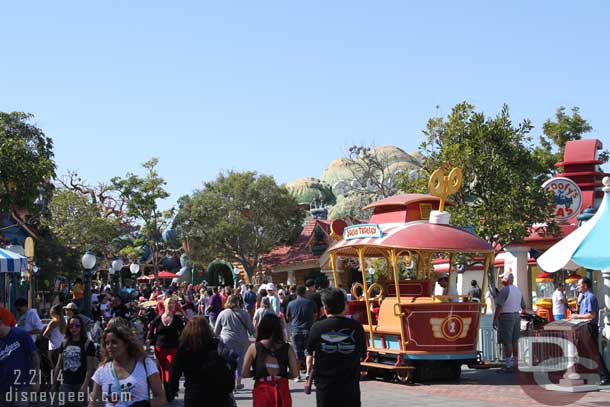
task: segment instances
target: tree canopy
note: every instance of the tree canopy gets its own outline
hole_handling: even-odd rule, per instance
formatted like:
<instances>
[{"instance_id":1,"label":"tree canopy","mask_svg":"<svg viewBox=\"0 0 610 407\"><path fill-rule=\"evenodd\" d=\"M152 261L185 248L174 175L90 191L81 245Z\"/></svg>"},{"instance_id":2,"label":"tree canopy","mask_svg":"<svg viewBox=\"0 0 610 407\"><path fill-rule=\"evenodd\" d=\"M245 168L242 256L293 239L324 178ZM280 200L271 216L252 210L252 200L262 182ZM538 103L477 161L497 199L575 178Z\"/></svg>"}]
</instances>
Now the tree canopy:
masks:
<instances>
[{"instance_id":1,"label":"tree canopy","mask_svg":"<svg viewBox=\"0 0 610 407\"><path fill-rule=\"evenodd\" d=\"M179 209L174 221L174 225L182 239L188 239L194 259L204 262L219 258L241 263L251 277L262 255L269 252L273 247L292 241L301 230L304 214L296 201L285 188L278 186L273 177L250 172L231 172L217 176L216 180L205 183L203 189L195 191L191 196L184 196L179 199Z\"/></svg>"},{"instance_id":2,"label":"tree canopy","mask_svg":"<svg viewBox=\"0 0 610 407\"><path fill-rule=\"evenodd\" d=\"M141 165L147 171L143 177L129 172L124 178L115 177L110 180L111 184L118 192L120 197L125 203L125 213L127 217L133 219L139 226L140 238L131 245L124 248L120 253L134 260L141 254L141 244L147 243L152 249L155 275L159 270L162 229L168 226L173 216L174 208L164 211L159 208L159 201L169 197L169 193L165 189L166 182L158 173L156 169L158 158L153 158Z\"/></svg>"},{"instance_id":3,"label":"tree canopy","mask_svg":"<svg viewBox=\"0 0 610 407\"><path fill-rule=\"evenodd\" d=\"M0 212L5 213L12 209L28 211L33 209L38 198L45 200L49 199L52 192L52 180L55 176L56 165L54 161L53 144L51 138L47 137L41 129L30 123L34 116L28 113L16 112L0 112Z\"/></svg>"},{"instance_id":4,"label":"tree canopy","mask_svg":"<svg viewBox=\"0 0 610 407\"><path fill-rule=\"evenodd\" d=\"M122 230L119 218L112 216L104 216L99 206L90 200L90 196L68 189L62 188L56 190L49 206L50 217L45 219L44 225L48 227L60 243L79 253L83 253L89 249L93 249L105 255L109 255L112 250L111 244L113 240L121 235Z\"/></svg>"},{"instance_id":5,"label":"tree canopy","mask_svg":"<svg viewBox=\"0 0 610 407\"><path fill-rule=\"evenodd\" d=\"M510 117L508 106L504 105L495 118L476 111L474 105L465 102L455 105L447 118L438 117L430 119L424 132L425 140L420 147L423 158L423 177L416 179L403 178L402 189L408 192L427 192L428 177L435 169L445 166L463 168L464 181L459 192L449 198L457 204L452 209L452 223L463 226L473 226L477 234L492 243L498 244L498 250L509 243L522 241L529 233L530 228L533 224L545 222L549 223L548 233L554 233L555 225L549 221L551 197L541 187L545 170L544 164L534 156L530 133L533 125L527 119L515 126Z\"/></svg>"},{"instance_id":6,"label":"tree canopy","mask_svg":"<svg viewBox=\"0 0 610 407\"><path fill-rule=\"evenodd\" d=\"M570 141L576 140L580 140L584 134L591 132L593 129L589 122L580 115L580 109L572 106L571 115L566 114L566 108L562 106L556 110L554 119L547 119L543 125L543 134L539 138L540 145L534 149L534 155L539 162L543 165L544 170L544 174L548 177L556 172L555 164L562 161L566 144ZM608 151L604 151L599 157L604 161L608 161Z\"/></svg>"}]
</instances>

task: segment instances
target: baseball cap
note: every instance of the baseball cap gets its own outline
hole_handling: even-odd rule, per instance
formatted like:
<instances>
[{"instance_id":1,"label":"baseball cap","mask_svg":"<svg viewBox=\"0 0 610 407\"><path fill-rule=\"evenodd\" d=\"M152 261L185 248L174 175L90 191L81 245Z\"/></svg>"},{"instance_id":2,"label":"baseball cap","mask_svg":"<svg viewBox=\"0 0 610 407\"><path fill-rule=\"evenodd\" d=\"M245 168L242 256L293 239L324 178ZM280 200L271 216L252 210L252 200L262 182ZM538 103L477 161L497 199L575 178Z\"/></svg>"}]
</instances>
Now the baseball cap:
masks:
<instances>
[{"instance_id":1,"label":"baseball cap","mask_svg":"<svg viewBox=\"0 0 610 407\"><path fill-rule=\"evenodd\" d=\"M67 309L78 311L78 307L75 303L71 302L62 308Z\"/></svg>"},{"instance_id":2,"label":"baseball cap","mask_svg":"<svg viewBox=\"0 0 610 407\"><path fill-rule=\"evenodd\" d=\"M266 286L266 290L269 291L276 291L276 288L274 284L272 283L268 283Z\"/></svg>"}]
</instances>

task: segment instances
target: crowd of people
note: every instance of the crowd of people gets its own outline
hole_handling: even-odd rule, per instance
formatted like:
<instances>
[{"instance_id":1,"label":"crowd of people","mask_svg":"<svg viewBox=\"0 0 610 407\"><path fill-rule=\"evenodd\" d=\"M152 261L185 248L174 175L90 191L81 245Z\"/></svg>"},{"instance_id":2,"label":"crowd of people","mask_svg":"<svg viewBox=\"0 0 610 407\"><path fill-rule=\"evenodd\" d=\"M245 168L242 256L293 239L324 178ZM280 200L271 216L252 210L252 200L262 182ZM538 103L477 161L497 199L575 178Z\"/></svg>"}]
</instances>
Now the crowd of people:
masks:
<instances>
[{"instance_id":1,"label":"crowd of people","mask_svg":"<svg viewBox=\"0 0 610 407\"><path fill-rule=\"evenodd\" d=\"M239 282L235 287L182 284L143 284L129 294L107 286L93 289L90 312L83 312L82 290L77 281L75 293L66 304L60 300L51 308L48 322L43 324L36 310L29 307L26 299L15 300L17 319L5 308L0 308L0 390L3 406L49 405L123 407L161 406L174 400L184 377L184 406L235 406L234 393L244 391L243 378L253 378L252 400L255 407L291 406L290 380L304 381L307 393L315 382L317 405L322 406L350 400L350 405L359 405L359 364L366 351L364 333L360 324L343 316L347 299L345 291L318 285L311 279L304 285L281 287L269 282L256 287Z\"/></svg>"}]
</instances>

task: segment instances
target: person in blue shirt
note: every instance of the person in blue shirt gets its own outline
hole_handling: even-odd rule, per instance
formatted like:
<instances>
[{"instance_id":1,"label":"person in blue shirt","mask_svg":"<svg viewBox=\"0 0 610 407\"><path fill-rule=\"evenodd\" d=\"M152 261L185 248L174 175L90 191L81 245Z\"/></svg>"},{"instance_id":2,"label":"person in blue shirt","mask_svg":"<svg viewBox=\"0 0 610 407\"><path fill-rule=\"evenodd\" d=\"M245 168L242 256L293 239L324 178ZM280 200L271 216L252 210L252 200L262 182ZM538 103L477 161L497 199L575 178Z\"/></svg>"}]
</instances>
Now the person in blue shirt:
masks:
<instances>
[{"instance_id":1,"label":"person in blue shirt","mask_svg":"<svg viewBox=\"0 0 610 407\"><path fill-rule=\"evenodd\" d=\"M304 367L307 355L306 346L309 339L309 333L314 321L314 317L318 311L314 302L306 297L306 286L299 286L296 292L298 297L288 303L286 314L288 321L291 322L291 342L300 367ZM300 381L300 374L295 380Z\"/></svg>"},{"instance_id":2,"label":"person in blue shirt","mask_svg":"<svg viewBox=\"0 0 610 407\"><path fill-rule=\"evenodd\" d=\"M24 397L28 400L29 392L36 393L39 389L40 377L30 377L31 372L40 372L40 366L39 357L34 342L28 333L22 328L7 326L0 315L0 405L5 406L15 406L28 405L24 401Z\"/></svg>"},{"instance_id":3,"label":"person in blue shirt","mask_svg":"<svg viewBox=\"0 0 610 407\"><path fill-rule=\"evenodd\" d=\"M248 290L245 292L243 297L245 304L246 311L249 313L251 319L253 319L255 310L256 308L256 302L257 296L255 292L254 293L254 289L253 285L248 285Z\"/></svg>"},{"instance_id":4,"label":"person in blue shirt","mask_svg":"<svg viewBox=\"0 0 610 407\"><path fill-rule=\"evenodd\" d=\"M591 280L588 278L583 278L578 281L578 285L577 285L580 295L578 305L578 314L572 314L570 318L575 319L589 320L588 327L592 338L597 348L599 333L599 329L598 325L599 319L599 304L597 299L591 290L592 284ZM601 382L600 384L605 385L610 384L610 373L604 364L603 359L600 354L600 360L602 361L602 365L600 368Z\"/></svg>"}]
</instances>

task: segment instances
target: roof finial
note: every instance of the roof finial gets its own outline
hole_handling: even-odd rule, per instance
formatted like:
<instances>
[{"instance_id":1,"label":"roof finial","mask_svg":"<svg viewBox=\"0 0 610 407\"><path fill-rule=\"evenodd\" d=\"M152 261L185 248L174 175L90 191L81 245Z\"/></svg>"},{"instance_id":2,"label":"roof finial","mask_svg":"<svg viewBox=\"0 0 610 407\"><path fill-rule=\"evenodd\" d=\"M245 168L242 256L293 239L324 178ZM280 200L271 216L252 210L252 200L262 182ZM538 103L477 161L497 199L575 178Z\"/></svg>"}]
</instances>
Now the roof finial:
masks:
<instances>
[{"instance_id":1,"label":"roof finial","mask_svg":"<svg viewBox=\"0 0 610 407\"><path fill-rule=\"evenodd\" d=\"M456 193L459 189L463 180L462 170L457 167L452 169L448 176L444 168L440 168L434 171L430 178L428 185L428 188L431 195L440 197L439 212L443 212L445 203L448 196Z\"/></svg>"}]
</instances>

